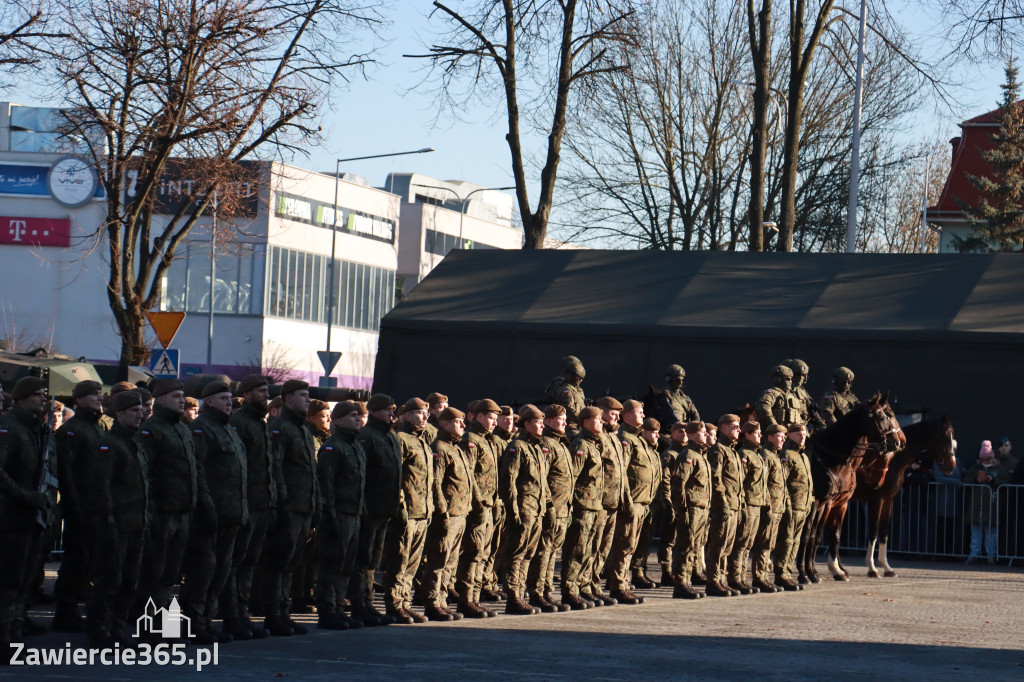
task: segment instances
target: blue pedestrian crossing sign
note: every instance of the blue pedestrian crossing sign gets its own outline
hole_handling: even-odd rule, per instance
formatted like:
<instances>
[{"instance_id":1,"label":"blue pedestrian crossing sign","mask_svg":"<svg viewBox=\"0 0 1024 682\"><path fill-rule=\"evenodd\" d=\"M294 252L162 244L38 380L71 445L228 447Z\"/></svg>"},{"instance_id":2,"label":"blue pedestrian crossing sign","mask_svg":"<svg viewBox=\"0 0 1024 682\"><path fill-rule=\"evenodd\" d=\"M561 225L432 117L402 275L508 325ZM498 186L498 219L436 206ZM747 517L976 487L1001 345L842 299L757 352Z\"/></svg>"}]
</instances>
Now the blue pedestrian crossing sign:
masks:
<instances>
[{"instance_id":1,"label":"blue pedestrian crossing sign","mask_svg":"<svg viewBox=\"0 0 1024 682\"><path fill-rule=\"evenodd\" d=\"M161 349L154 352L151 359L150 369L157 378L179 378L179 349Z\"/></svg>"}]
</instances>

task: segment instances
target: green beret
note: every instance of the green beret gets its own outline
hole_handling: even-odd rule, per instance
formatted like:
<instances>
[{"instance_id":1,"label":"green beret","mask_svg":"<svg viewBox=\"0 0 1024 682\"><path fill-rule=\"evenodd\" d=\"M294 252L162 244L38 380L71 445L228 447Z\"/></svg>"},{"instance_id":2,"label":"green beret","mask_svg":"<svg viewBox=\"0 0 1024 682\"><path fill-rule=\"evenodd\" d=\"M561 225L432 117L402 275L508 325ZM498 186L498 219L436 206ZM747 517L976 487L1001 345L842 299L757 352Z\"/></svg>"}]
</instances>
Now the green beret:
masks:
<instances>
[{"instance_id":1,"label":"green beret","mask_svg":"<svg viewBox=\"0 0 1024 682\"><path fill-rule=\"evenodd\" d=\"M27 398L36 392L47 388L47 382L40 377L26 376L18 380L11 392L13 400L22 400Z\"/></svg>"}]
</instances>

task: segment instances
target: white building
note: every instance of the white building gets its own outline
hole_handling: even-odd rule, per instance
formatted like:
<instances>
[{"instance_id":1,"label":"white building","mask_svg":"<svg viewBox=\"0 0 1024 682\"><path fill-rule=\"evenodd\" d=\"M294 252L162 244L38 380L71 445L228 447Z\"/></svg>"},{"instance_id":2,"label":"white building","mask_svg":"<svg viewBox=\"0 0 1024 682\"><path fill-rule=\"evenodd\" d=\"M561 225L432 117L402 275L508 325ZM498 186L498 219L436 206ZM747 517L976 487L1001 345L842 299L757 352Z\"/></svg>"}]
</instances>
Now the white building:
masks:
<instances>
[{"instance_id":1,"label":"white building","mask_svg":"<svg viewBox=\"0 0 1024 682\"><path fill-rule=\"evenodd\" d=\"M236 376L273 367L315 384L324 371L316 353L327 349L327 319L332 319L330 350L344 353L331 375L339 386L371 388L379 322L403 289L410 289L453 248L521 248L522 232L511 225L512 197L464 183L439 181L414 174L389 176L387 192L358 177L343 174L340 178L274 162L257 164L260 185L251 218L228 224L221 218L215 262L210 259L212 217L203 219L180 249L164 281L159 310L188 313L171 347L180 350L182 375L210 371ZM60 200L62 190L47 179L53 166L63 158L53 129L59 119L53 110L0 103L0 260L7 283L0 294L0 336L20 346L44 345L70 355L107 362L118 359L120 343L106 297L109 256L100 226L105 215L101 189L79 206ZM446 186L468 202L440 206L442 191L418 185ZM186 165L161 183L168 194L188 176ZM211 266L214 270L212 337L210 330ZM329 306L333 270L334 309Z\"/></svg>"}]
</instances>

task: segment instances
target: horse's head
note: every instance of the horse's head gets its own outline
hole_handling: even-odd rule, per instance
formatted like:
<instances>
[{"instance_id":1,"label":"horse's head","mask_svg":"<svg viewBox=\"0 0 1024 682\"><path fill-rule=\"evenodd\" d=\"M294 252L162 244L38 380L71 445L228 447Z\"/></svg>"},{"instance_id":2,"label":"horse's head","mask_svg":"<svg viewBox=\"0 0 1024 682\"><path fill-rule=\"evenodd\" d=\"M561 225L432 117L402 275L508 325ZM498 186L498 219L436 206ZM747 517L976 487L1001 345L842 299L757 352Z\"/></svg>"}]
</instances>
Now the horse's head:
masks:
<instances>
[{"instance_id":1,"label":"horse's head","mask_svg":"<svg viewBox=\"0 0 1024 682\"><path fill-rule=\"evenodd\" d=\"M932 432L925 446L926 453L932 457L944 474L948 475L952 473L956 466L956 443L952 421L944 414L940 420L938 428Z\"/></svg>"},{"instance_id":2,"label":"horse's head","mask_svg":"<svg viewBox=\"0 0 1024 682\"><path fill-rule=\"evenodd\" d=\"M888 401L888 393L876 393L868 402L865 407L867 414L875 432L874 434L868 434L871 441L878 443L879 450L883 452L895 453L903 449L906 445L906 437L891 406Z\"/></svg>"}]
</instances>

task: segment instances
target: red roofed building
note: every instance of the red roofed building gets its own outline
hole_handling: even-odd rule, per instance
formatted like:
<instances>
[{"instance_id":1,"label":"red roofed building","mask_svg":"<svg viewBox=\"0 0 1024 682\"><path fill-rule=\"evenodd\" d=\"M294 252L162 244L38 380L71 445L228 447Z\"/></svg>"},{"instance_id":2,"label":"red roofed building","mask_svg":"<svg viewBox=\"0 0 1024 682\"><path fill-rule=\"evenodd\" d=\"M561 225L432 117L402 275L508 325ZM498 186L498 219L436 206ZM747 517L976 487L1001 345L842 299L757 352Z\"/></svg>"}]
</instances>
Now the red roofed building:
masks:
<instances>
[{"instance_id":1,"label":"red roofed building","mask_svg":"<svg viewBox=\"0 0 1024 682\"><path fill-rule=\"evenodd\" d=\"M977 206L981 194L970 180L968 175L979 176L988 175L989 168L981 153L995 147L991 136L998 131L1000 108L960 123L961 135L950 140L952 148L952 160L950 170L937 204L927 208L928 223L942 227L938 252L957 252L954 237L966 238L975 231L962 210L964 205Z\"/></svg>"}]
</instances>

